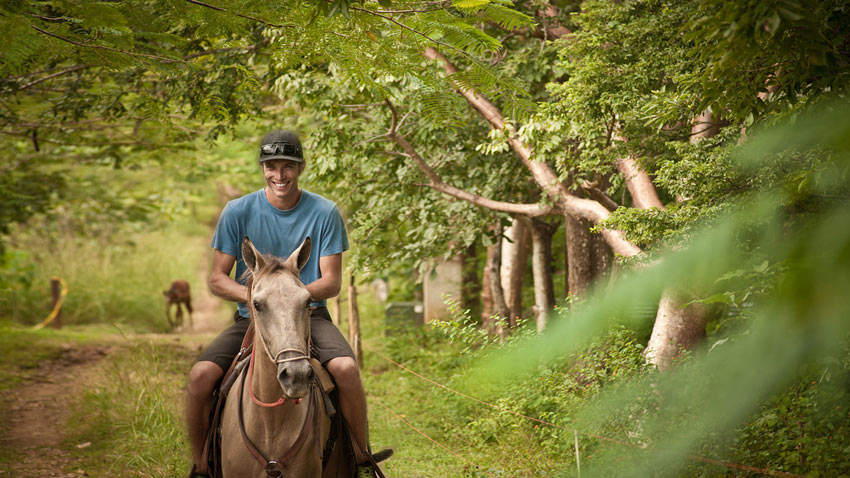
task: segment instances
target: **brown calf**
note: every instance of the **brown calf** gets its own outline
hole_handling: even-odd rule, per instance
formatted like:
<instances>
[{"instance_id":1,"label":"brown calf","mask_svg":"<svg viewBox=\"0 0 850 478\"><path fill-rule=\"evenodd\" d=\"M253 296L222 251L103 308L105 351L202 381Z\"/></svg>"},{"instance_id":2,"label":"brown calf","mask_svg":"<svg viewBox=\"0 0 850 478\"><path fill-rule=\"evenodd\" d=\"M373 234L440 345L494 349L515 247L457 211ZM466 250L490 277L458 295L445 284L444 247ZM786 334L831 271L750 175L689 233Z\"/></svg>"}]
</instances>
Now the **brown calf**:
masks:
<instances>
[{"instance_id":1,"label":"brown calf","mask_svg":"<svg viewBox=\"0 0 850 478\"><path fill-rule=\"evenodd\" d=\"M185 305L189 316L189 327L193 329L191 298L189 282L183 280L176 280L171 283L169 290L163 292L166 302L166 317L172 329L183 325L183 314L181 304ZM175 319L172 320L170 311L172 304L176 305L177 310Z\"/></svg>"}]
</instances>

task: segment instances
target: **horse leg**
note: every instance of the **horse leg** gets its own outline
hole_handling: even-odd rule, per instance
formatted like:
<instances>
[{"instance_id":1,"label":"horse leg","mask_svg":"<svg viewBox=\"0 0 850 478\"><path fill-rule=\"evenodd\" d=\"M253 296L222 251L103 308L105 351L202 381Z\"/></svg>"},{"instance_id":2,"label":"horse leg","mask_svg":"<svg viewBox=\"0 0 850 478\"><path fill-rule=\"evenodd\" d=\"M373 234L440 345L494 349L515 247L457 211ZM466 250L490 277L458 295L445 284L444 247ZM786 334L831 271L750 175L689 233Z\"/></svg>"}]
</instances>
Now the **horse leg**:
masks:
<instances>
[{"instance_id":1,"label":"horse leg","mask_svg":"<svg viewBox=\"0 0 850 478\"><path fill-rule=\"evenodd\" d=\"M175 325L173 320L172 319L170 309L171 311L171 303L170 301L166 301L165 311L168 325L170 330L174 328Z\"/></svg>"},{"instance_id":2,"label":"horse leg","mask_svg":"<svg viewBox=\"0 0 850 478\"><path fill-rule=\"evenodd\" d=\"M183 322L183 311L180 302L176 302L176 326L182 328Z\"/></svg>"},{"instance_id":3,"label":"horse leg","mask_svg":"<svg viewBox=\"0 0 850 478\"><path fill-rule=\"evenodd\" d=\"M187 298L185 302L186 307L188 312L189 324L189 328L193 330L194 330L193 322L192 317L192 312L193 312L191 304L191 298Z\"/></svg>"}]
</instances>

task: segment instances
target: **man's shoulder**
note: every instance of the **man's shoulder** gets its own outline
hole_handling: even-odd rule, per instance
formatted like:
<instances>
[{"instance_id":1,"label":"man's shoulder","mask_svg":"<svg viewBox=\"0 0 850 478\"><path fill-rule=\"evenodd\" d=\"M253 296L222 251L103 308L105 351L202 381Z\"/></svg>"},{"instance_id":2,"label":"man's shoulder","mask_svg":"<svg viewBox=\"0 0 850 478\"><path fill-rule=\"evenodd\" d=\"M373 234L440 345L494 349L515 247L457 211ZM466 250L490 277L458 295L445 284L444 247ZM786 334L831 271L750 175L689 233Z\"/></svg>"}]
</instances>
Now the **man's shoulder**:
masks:
<instances>
[{"instance_id":1,"label":"man's shoulder","mask_svg":"<svg viewBox=\"0 0 850 478\"><path fill-rule=\"evenodd\" d=\"M260 190L248 193L238 198L230 200L225 207L225 211L229 213L238 213L255 207L259 193L263 193L261 188Z\"/></svg>"},{"instance_id":2,"label":"man's shoulder","mask_svg":"<svg viewBox=\"0 0 850 478\"><path fill-rule=\"evenodd\" d=\"M329 212L338 208L335 202L320 195L306 190L307 189L302 189L302 192L310 202L310 208L317 211L325 212Z\"/></svg>"}]
</instances>

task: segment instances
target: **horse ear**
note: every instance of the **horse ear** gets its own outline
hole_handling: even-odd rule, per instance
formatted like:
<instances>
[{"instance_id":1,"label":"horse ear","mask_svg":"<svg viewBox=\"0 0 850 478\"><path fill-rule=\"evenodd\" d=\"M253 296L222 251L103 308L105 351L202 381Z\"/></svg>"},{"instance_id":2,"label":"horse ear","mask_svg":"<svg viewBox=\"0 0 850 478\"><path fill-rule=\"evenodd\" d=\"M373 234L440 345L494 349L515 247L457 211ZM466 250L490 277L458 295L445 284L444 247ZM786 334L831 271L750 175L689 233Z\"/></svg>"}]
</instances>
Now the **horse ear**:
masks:
<instances>
[{"instance_id":1,"label":"horse ear","mask_svg":"<svg viewBox=\"0 0 850 478\"><path fill-rule=\"evenodd\" d=\"M306 264L310 256L311 250L311 239L308 235L302 243L290 256L287 260L288 263L296 267L300 271Z\"/></svg>"},{"instance_id":2,"label":"horse ear","mask_svg":"<svg viewBox=\"0 0 850 478\"><path fill-rule=\"evenodd\" d=\"M248 268L253 272L255 272L264 266L265 262L260 252L256 250L249 238L245 236L242 242L242 256Z\"/></svg>"}]
</instances>

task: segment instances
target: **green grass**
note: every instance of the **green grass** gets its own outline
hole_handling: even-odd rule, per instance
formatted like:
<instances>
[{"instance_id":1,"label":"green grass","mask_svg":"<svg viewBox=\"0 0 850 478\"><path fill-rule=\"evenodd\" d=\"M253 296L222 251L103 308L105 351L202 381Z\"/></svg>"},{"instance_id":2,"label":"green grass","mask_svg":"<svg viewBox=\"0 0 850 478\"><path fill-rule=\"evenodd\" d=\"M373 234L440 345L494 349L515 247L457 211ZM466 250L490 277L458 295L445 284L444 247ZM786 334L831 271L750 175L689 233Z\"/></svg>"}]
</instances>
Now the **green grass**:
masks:
<instances>
[{"instance_id":1,"label":"green grass","mask_svg":"<svg viewBox=\"0 0 850 478\"><path fill-rule=\"evenodd\" d=\"M113 343L115 339L108 327L83 327L72 329L55 330L51 328L36 330L16 324L4 318L0 323L0 350L4 350L0 357L0 434L6 432L1 424L6 423L5 417L12 413L9 408L10 402L9 391L29 382L42 372L37 368L42 364L62 358L65 349L92 344ZM0 447L0 470L18 457L17 451L9 447ZM74 401L74 397L64 397Z\"/></svg>"},{"instance_id":2,"label":"green grass","mask_svg":"<svg viewBox=\"0 0 850 478\"><path fill-rule=\"evenodd\" d=\"M204 260L208 248L205 235L172 227L164 230L128 234L118 243L102 244L95 240L85 240L78 238L65 238L59 247L50 247L48 238L29 237L27 250L16 251L27 255L33 266L30 286L15 283L8 289L0 290L0 308L5 316L24 324L34 324L46 317L50 306L50 278L57 275L68 283L68 293L62 308L62 321L66 324L117 323L131 326L134 330L155 331L167 331L162 292L168 288L171 281L180 278L188 280L195 290L204 286L196 281L199 263Z\"/></svg>"},{"instance_id":3,"label":"green grass","mask_svg":"<svg viewBox=\"0 0 850 478\"><path fill-rule=\"evenodd\" d=\"M82 458L82 467L91 476L126 476L158 478L180 476L186 473L189 453L183 425L182 412L185 377L195 356L194 352L177 343L136 339L110 359L76 403L70 423L80 424L69 434L67 441L69 449L73 450L71 444L88 442L92 445L76 453Z\"/></svg>"}]
</instances>

